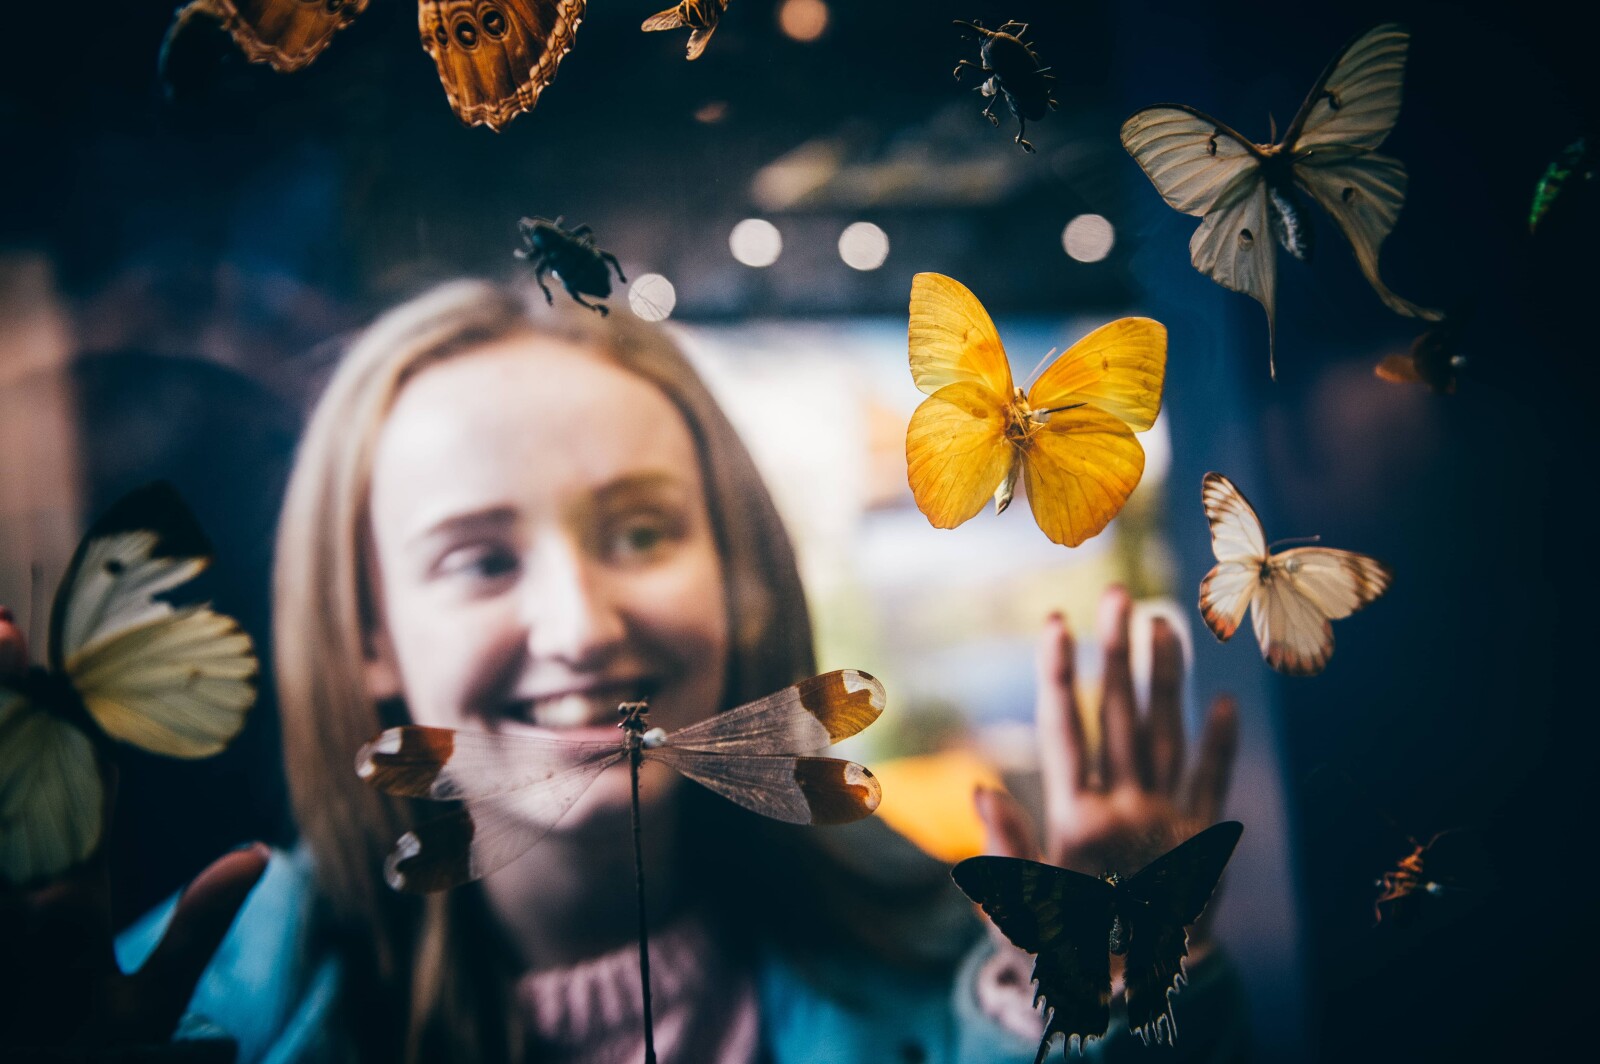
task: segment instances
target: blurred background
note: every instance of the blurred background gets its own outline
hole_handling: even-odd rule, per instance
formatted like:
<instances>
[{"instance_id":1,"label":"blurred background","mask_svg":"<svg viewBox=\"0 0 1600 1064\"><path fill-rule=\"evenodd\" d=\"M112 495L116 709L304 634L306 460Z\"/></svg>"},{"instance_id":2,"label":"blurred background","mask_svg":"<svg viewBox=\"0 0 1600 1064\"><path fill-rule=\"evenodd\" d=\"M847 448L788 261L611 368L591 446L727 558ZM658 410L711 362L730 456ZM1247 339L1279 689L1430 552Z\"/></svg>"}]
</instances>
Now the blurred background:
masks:
<instances>
[{"instance_id":1,"label":"blurred background","mask_svg":"<svg viewBox=\"0 0 1600 1064\"><path fill-rule=\"evenodd\" d=\"M1581 552L1593 466L1595 190L1578 179L1531 238L1526 219L1536 180L1566 144L1596 130L1592 38L1555 7L1516 16L1489 4L1062 3L1057 0L735 0L702 60L683 62L683 35L639 32L658 4L598 0L540 105L500 134L461 126L448 108L408 0L378 0L306 70L286 76L246 63L221 33L201 26L175 42L165 86L155 73L172 3L131 1L45 12L15 26L0 95L0 601L37 615L88 519L129 487L162 476L177 483L218 545L219 561L200 589L268 647L267 583L276 510L302 416L349 337L382 308L459 274L527 278L512 256L521 215L587 223L628 274L611 308L669 322L729 408L768 477L799 547L825 667L855 664L885 679L899 722L858 752L886 777L885 816L944 857L971 852L970 781L997 773L1026 795L1031 765L1032 644L1046 611L1061 607L1087 633L1100 587L1116 578L1183 629L1192 649L1191 718L1217 690L1241 696L1245 734L1229 814L1247 823L1217 927L1244 973L1261 1058L1388 1059L1565 1044L1594 951L1596 906L1586 863L1596 700L1588 679L1597 581ZM1371 368L1423 332L1378 303L1325 215L1313 265L1279 257L1278 382L1269 382L1262 309L1194 272L1186 248L1196 220L1167 209L1116 139L1125 116L1158 101L1196 105L1258 140L1286 124L1323 65L1350 36L1397 17L1414 33L1401 121L1384 148L1410 168L1408 203L1382 257L1386 281L1409 299L1467 314L1459 395L1378 381ZM994 314L1018 374L1112 316L1146 313L1170 327L1168 386L1144 481L1113 528L1075 551L1045 542L1023 509L933 532L905 488L903 429L918 400L904 361L909 280L924 269L958 277ZM1196 585L1212 563L1198 484L1214 468L1247 492L1273 538L1310 535L1387 560L1398 575L1388 596L1337 630L1339 652L1315 681L1271 674L1249 634L1219 646L1197 619ZM269 678L243 738L217 760L180 765L124 751L122 800L112 837L124 921L173 890L224 848L254 838L290 842ZM979 116L986 101L950 71L977 50L954 20L1020 21L1055 77L1060 109L1028 129L1031 157ZM1465 889L1373 928L1373 880L1421 839L1446 828L1472 829ZM929 774L964 781L949 804L905 800Z\"/></svg>"}]
</instances>

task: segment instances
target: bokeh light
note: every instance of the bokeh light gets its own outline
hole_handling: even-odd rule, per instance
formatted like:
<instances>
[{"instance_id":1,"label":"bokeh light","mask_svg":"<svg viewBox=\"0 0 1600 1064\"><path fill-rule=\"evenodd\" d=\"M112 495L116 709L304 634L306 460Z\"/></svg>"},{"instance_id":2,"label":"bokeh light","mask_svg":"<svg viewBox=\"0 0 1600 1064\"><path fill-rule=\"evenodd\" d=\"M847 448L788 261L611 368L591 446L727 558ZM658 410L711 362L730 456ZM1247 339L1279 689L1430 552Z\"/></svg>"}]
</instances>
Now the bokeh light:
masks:
<instances>
[{"instance_id":1,"label":"bokeh light","mask_svg":"<svg viewBox=\"0 0 1600 1064\"><path fill-rule=\"evenodd\" d=\"M874 270L881 266L889 254L889 240L884 230L871 222L857 222L848 226L839 237L838 248L842 260L853 269L864 271Z\"/></svg>"},{"instance_id":2,"label":"bokeh light","mask_svg":"<svg viewBox=\"0 0 1600 1064\"><path fill-rule=\"evenodd\" d=\"M1072 258L1080 262L1089 263L1101 261L1111 252L1115 241L1115 230L1109 220L1099 214L1083 214L1071 219L1063 231L1062 240L1065 251Z\"/></svg>"},{"instance_id":3,"label":"bokeh light","mask_svg":"<svg viewBox=\"0 0 1600 1064\"><path fill-rule=\"evenodd\" d=\"M736 223L730 234L729 241L730 249L735 259L746 266L760 268L772 265L782 252L782 237L775 225L763 219L749 218Z\"/></svg>"},{"instance_id":4,"label":"bokeh light","mask_svg":"<svg viewBox=\"0 0 1600 1064\"><path fill-rule=\"evenodd\" d=\"M811 42L820 38L827 28L830 13L826 3L821 0L785 0L778 12L780 28L791 39L802 42Z\"/></svg>"},{"instance_id":5,"label":"bokeh light","mask_svg":"<svg viewBox=\"0 0 1600 1064\"><path fill-rule=\"evenodd\" d=\"M635 315L646 321L659 322L669 317L676 305L676 291L670 281L660 274L648 273L636 278L629 289L628 296L629 307Z\"/></svg>"}]
</instances>

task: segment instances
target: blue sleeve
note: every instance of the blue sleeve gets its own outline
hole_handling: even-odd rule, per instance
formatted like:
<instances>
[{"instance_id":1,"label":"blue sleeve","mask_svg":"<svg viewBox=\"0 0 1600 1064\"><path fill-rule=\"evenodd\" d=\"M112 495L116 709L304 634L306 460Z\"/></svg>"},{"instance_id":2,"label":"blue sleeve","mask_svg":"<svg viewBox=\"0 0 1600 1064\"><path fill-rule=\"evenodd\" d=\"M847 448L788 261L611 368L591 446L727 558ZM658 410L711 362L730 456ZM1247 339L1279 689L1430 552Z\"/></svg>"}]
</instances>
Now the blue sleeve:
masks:
<instances>
[{"instance_id":1,"label":"blue sleeve","mask_svg":"<svg viewBox=\"0 0 1600 1064\"><path fill-rule=\"evenodd\" d=\"M222 1034L238 1041L238 1064L313 1064L345 1058L335 1018L340 973L333 957L314 958L310 946L310 921L314 888L306 855L274 850L266 869L201 978L178 1029L177 1038L215 1037ZM166 930L176 904L175 896L138 920L117 938L117 960L124 971L134 971L144 963Z\"/></svg>"}]
</instances>

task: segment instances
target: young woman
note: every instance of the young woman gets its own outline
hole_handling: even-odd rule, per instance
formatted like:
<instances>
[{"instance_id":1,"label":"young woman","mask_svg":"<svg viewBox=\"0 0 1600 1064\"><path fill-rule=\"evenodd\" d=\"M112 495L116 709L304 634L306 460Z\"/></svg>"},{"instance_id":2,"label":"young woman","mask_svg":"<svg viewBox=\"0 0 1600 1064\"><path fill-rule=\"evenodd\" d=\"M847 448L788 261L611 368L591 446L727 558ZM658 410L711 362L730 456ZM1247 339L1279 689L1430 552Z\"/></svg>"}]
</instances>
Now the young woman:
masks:
<instances>
[{"instance_id":1,"label":"young woman","mask_svg":"<svg viewBox=\"0 0 1600 1064\"><path fill-rule=\"evenodd\" d=\"M320 401L302 443L279 531L274 632L286 765L303 843L294 854L275 854L188 1003L185 1032L222 1031L240 1042L240 1061L413 1060L639 1061L642 1057L627 770L608 770L536 848L476 884L421 899L392 892L381 864L415 811L366 787L352 770L356 750L384 727L402 723L615 740L615 705L648 694L652 723L672 730L815 673L809 622L788 539L747 453L705 388L664 333L621 317L548 311L507 288L459 281L387 313L351 348ZM796 829L752 815L649 763L642 779L659 1054L665 1064L852 1061L1003 1062L1031 1060L1038 1038L1025 957L989 938L942 868L872 819L844 829ZM1055 616L1041 643L1039 715L1046 804L1045 857L1076 867L1134 868L1217 816L1232 755L1234 712L1225 700L1214 706L1187 793L1179 699L1181 655L1172 632L1157 628L1150 707L1140 715L1127 662L1128 597L1114 588L1104 600L1103 744L1090 751L1073 701L1071 637ZM260 853L244 853L209 871L184 897L177 920L160 911L123 937L123 966L135 969L162 935L160 989L175 1003L215 943L217 920L260 870ZM1191 986L1179 999L1184 1058L1232 1059L1242 1038L1226 963L1197 958ZM1033 856L1039 845L1019 809L1001 794L977 796L994 852Z\"/></svg>"}]
</instances>

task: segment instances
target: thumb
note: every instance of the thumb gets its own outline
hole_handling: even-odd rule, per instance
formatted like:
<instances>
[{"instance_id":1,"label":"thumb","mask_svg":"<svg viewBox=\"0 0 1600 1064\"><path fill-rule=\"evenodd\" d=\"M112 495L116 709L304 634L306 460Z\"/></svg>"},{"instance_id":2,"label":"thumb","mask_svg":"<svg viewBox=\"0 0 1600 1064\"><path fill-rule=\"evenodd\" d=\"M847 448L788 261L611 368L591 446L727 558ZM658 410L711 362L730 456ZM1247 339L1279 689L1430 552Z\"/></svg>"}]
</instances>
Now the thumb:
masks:
<instances>
[{"instance_id":1,"label":"thumb","mask_svg":"<svg viewBox=\"0 0 1600 1064\"><path fill-rule=\"evenodd\" d=\"M266 869L270 851L264 844L257 843L219 858L196 877L180 896L169 928L141 970L130 981L129 1019L145 1030L141 1033L157 1041L170 1037L200 977L246 899Z\"/></svg>"},{"instance_id":2,"label":"thumb","mask_svg":"<svg viewBox=\"0 0 1600 1064\"><path fill-rule=\"evenodd\" d=\"M1033 824L1025 809L1009 794L1001 790L979 785L974 792L974 801L977 813L983 825L985 838L984 848L986 854L1032 859L1038 859L1038 846Z\"/></svg>"}]
</instances>

